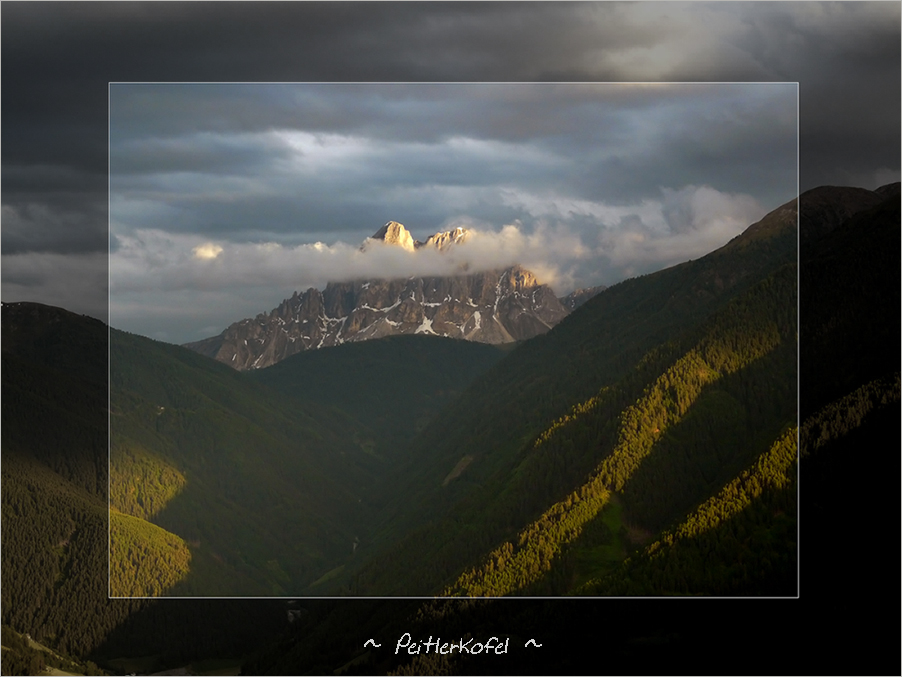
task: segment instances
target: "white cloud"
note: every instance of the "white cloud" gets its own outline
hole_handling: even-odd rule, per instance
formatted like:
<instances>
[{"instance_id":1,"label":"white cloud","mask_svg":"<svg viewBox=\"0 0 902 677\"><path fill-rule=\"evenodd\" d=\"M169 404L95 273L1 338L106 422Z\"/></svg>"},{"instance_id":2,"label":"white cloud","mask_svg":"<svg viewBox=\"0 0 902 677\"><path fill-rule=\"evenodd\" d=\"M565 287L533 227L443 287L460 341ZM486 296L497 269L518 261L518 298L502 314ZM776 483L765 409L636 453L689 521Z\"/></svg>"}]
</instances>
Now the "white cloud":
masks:
<instances>
[{"instance_id":1,"label":"white cloud","mask_svg":"<svg viewBox=\"0 0 902 677\"><path fill-rule=\"evenodd\" d=\"M223 249L221 246L211 243L206 243L195 247L192 250L195 258L203 260L215 259L222 253Z\"/></svg>"},{"instance_id":2,"label":"white cloud","mask_svg":"<svg viewBox=\"0 0 902 677\"><path fill-rule=\"evenodd\" d=\"M645 200L638 204L630 205L612 205L600 202L561 196L552 193L546 194L532 193L516 189L501 189L500 194L502 203L507 206L523 210L535 218L571 219L575 217L586 217L594 219L601 225L614 225L631 215L638 215L649 227L664 228L665 222L661 217L661 201Z\"/></svg>"}]
</instances>

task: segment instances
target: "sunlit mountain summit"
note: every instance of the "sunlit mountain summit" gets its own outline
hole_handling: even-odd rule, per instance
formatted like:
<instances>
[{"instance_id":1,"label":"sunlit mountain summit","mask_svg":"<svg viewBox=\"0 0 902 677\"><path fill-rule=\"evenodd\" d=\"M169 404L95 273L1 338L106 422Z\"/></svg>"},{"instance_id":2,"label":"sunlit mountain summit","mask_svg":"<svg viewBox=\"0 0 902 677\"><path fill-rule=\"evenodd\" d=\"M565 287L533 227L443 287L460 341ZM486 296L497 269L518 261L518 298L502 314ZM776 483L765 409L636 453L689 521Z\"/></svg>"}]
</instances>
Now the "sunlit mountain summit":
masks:
<instances>
[{"instance_id":1,"label":"sunlit mountain summit","mask_svg":"<svg viewBox=\"0 0 902 677\"><path fill-rule=\"evenodd\" d=\"M424 241L415 240L403 224L395 221L389 221L372 236L365 241L361 248L366 249L369 244L377 242L388 245L396 245L409 251L414 251L421 248L434 248L443 251L452 245L462 243L468 238L470 231L459 226L449 231L436 233L430 236Z\"/></svg>"}]
</instances>

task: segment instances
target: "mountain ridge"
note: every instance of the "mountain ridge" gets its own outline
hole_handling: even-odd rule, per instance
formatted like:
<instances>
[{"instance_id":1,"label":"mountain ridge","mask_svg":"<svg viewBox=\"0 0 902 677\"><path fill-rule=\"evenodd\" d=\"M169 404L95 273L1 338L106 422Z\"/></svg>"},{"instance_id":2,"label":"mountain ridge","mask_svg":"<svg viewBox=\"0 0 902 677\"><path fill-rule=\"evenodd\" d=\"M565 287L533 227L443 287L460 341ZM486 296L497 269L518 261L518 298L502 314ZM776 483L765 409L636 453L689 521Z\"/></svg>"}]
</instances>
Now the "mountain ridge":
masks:
<instances>
[{"instance_id":1,"label":"mountain ridge","mask_svg":"<svg viewBox=\"0 0 902 677\"><path fill-rule=\"evenodd\" d=\"M449 277L433 277L329 283L323 291L313 288L284 300L270 312L233 323L217 336L183 345L188 348L242 371L266 367L301 351L393 335L423 333L493 344L518 342L545 332L566 316L567 312L550 288L540 284L533 274L519 265L504 270Z\"/></svg>"},{"instance_id":2,"label":"mountain ridge","mask_svg":"<svg viewBox=\"0 0 902 677\"><path fill-rule=\"evenodd\" d=\"M375 553L370 567L353 584L374 594L397 594L398 571L406 565L405 593L415 586L420 594L430 594L469 564L480 549L486 554L526 525L510 521L513 515L539 517L550 504L567 496L567 484L599 462L592 454L600 453L598 431L589 432L580 460L570 450L563 465L556 460L560 455L532 446L531 440L605 392L618 393L612 414L616 420L620 408L634 400L701 339L704 323L726 311L730 304L797 259L797 201L793 200L771 211L726 245L698 259L622 282L589 300L545 334L524 343L477 380L418 436L407 487L397 493L396 517L389 518L384 530L406 535L393 544L389 558ZM795 308L795 302L789 299L783 269L780 294L769 302ZM465 469L447 484L443 481L464 458L469 457ZM477 537L468 526L476 520L484 523ZM404 512L403 505L420 502L420 510ZM559 472L563 483L546 492ZM781 374L778 383L795 383L795 377L787 379Z\"/></svg>"}]
</instances>

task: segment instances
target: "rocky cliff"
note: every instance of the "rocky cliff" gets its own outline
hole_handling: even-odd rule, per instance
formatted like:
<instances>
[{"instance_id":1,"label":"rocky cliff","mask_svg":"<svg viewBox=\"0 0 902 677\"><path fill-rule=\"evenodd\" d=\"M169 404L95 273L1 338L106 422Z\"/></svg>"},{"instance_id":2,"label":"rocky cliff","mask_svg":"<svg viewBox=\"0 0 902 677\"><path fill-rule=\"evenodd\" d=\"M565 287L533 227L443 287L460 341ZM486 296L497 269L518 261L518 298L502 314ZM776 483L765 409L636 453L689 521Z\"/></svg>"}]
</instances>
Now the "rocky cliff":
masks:
<instances>
[{"instance_id":1,"label":"rocky cliff","mask_svg":"<svg viewBox=\"0 0 902 677\"><path fill-rule=\"evenodd\" d=\"M549 287L540 284L532 273L518 265L506 269L454 276L329 283L323 291L313 288L301 293L296 292L271 311L234 323L217 336L187 344L189 348L241 370L264 368L300 351L399 334L429 334L495 344L524 340L546 332L568 313ZM431 246L441 249L462 241L468 232L464 228L434 235L422 243L415 241L401 224L390 222L367 241L378 240L408 249Z\"/></svg>"}]
</instances>

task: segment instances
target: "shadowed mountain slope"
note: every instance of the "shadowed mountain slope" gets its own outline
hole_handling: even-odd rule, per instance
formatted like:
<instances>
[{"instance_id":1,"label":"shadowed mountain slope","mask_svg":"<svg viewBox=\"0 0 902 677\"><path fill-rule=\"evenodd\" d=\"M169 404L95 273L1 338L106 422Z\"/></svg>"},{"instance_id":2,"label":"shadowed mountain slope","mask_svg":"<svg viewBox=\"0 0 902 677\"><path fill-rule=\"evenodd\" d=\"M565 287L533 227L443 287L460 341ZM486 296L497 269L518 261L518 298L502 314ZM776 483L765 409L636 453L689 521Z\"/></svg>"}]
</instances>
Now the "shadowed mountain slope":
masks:
<instances>
[{"instance_id":1,"label":"shadowed mountain slope","mask_svg":"<svg viewBox=\"0 0 902 677\"><path fill-rule=\"evenodd\" d=\"M892 628L878 624L837 622L838 618L867 618L871 598L854 593L854 580L891 578L898 569L898 558L870 557L860 549L837 547L841 534L855 534L860 542L878 542L885 534L885 519L863 519L850 505L881 506L876 497L897 495L895 474L876 471L872 462L899 436L899 344L898 301L884 289L884 279L897 290L899 219L890 219L887 241L875 233L854 239L862 260L873 257L872 283L866 304L878 317L893 318L878 350L889 357L881 368L859 352L859 342L867 338L852 331L848 337L819 323L816 318L828 318L840 308L833 298L847 282L843 269L851 265L839 240L814 250L818 235L805 239L800 255L802 409L819 412L802 423L799 506L801 519L800 600L756 602L722 600L715 605L724 613L710 614L696 602L614 599L600 603L560 600L436 600L424 603L379 600L332 603L319 607L285 639L278 652L262 657L250 667L276 673L298 672L314 665L342 666L353 658L356 670L367 673L434 674L444 671L546 674L550 671L584 672L587 658L615 664L621 672L671 673L676 665L691 665L696 674L722 673L741 654L745 670L765 675L775 670L771 652L748 652L749 641L765 644L777 636L791 636L806 628L799 640L813 670L842 673L880 670L873 656L861 654L860 646L893 646ZM424 638L438 630L443 636L510 637L512 652L493 661L491 656L402 656L365 651L335 630L353 625L358 637L411 635ZM800 201L803 229L817 218L818 210L842 208L842 191L835 206L825 205L832 188L824 187L810 212L807 192ZM844 383L865 385L837 399L834 393L843 391L827 379L808 387L805 375L819 369L827 376L834 370L845 372ZM816 338L833 360L811 359L806 367L809 342ZM528 638L561 649L551 655L521 647ZM874 369L897 375L869 382ZM821 224L824 234L842 224ZM873 192L893 197L892 187ZM820 650L826 643L836 648L827 655ZM897 197L883 208L899 209ZM359 618L369 619L366 627L359 627ZM824 265L809 265L813 257ZM748 515L755 522L764 515Z\"/></svg>"},{"instance_id":2,"label":"shadowed mountain slope","mask_svg":"<svg viewBox=\"0 0 902 677\"><path fill-rule=\"evenodd\" d=\"M720 249L700 259L615 285L583 305L548 333L524 343L482 376L411 444L407 465L401 466L394 517L383 524L374 540L401 538L401 543L357 580L368 580L373 592L391 590L402 595L396 568L405 562L412 572L403 581L419 580L418 594L435 594L434 586L460 571L480 549L487 552L579 487L604 455L594 440L617 435L616 421L622 410L673 366L705 336L706 327L733 302L796 260L796 206L794 201L775 210ZM600 428L562 452L565 466L554 472L554 454L532 451L539 435L589 410L598 410ZM794 327L795 273L791 268L780 273L779 292L759 291L766 312L788 317ZM776 366L776 382L795 384L793 351L781 358L792 367ZM782 319L782 335L795 333Z\"/></svg>"},{"instance_id":3,"label":"shadowed mountain slope","mask_svg":"<svg viewBox=\"0 0 902 677\"><path fill-rule=\"evenodd\" d=\"M380 340L346 344L329 349L301 352L265 369L250 371L248 377L290 397L337 409L365 426L372 434L370 441L374 450L385 459L397 460L402 445L415 436L477 377L501 359L510 350L498 346L426 335L389 336Z\"/></svg>"},{"instance_id":4,"label":"shadowed mountain slope","mask_svg":"<svg viewBox=\"0 0 902 677\"><path fill-rule=\"evenodd\" d=\"M244 595L291 594L303 580L309 583L333 566L332 561L351 552L353 538L366 514L365 503L372 481L371 467L377 463L353 441L362 436L348 417L314 403L293 401L229 368L182 348L111 330L111 461L115 483L112 488L113 508L139 517L133 497L140 493L144 507L154 499L150 478L178 474L184 478L178 491L164 497L158 489L153 523L184 539L192 550L191 574L166 594L197 595Z\"/></svg>"},{"instance_id":5,"label":"shadowed mountain slope","mask_svg":"<svg viewBox=\"0 0 902 677\"><path fill-rule=\"evenodd\" d=\"M38 303L3 303L2 494L3 624L56 650L98 663L124 656L147 656L160 670L204 653L210 656L242 653L282 628L285 613L274 603L259 601L250 606L236 600L192 601L170 600L162 606L146 600L108 600L108 388L108 327L97 320Z\"/></svg>"}]
</instances>

